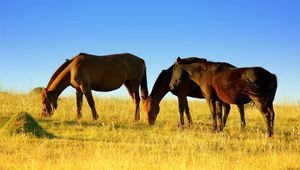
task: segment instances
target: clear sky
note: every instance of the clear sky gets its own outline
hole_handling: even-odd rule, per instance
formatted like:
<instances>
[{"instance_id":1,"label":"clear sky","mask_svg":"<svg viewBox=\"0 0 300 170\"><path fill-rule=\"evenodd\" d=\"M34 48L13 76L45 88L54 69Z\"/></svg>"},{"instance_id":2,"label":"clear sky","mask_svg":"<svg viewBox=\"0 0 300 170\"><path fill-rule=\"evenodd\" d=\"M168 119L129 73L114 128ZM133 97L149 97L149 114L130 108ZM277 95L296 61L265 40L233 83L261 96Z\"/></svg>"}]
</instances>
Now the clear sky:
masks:
<instances>
[{"instance_id":1,"label":"clear sky","mask_svg":"<svg viewBox=\"0 0 300 170\"><path fill-rule=\"evenodd\" d=\"M223 61L231 63L238 67L251 66L261 66L278 76L278 89L276 97L276 102L300 101L300 1L296 0L209 0L205 1L199 0L105 0L64 0L0 0L0 90L20 91L27 92L38 86L46 86L52 74L67 58L71 58L81 52L101 55L127 52L132 53L142 58L146 61L148 77L148 87L150 92L159 73L173 64L178 56L185 57L196 56L215 61ZM128 97L127 93L123 88L109 95L124 96ZM104 93L96 93L101 96Z\"/></svg>"}]
</instances>

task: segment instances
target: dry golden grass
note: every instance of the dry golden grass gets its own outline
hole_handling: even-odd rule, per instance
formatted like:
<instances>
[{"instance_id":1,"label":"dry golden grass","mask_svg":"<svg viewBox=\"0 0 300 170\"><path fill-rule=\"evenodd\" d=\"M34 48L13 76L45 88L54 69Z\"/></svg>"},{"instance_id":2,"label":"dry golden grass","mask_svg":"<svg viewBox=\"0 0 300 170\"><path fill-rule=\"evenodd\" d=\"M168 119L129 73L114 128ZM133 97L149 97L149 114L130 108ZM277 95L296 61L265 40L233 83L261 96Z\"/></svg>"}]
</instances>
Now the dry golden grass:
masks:
<instances>
[{"instance_id":1,"label":"dry golden grass","mask_svg":"<svg viewBox=\"0 0 300 170\"><path fill-rule=\"evenodd\" d=\"M40 124L44 128L55 135L55 139L40 139L22 135L8 137L0 136L0 169L134 169L253 169L300 169L300 129L299 125L300 115L300 105L276 105L275 136L271 138L267 137L264 123L260 114L254 109L246 109L247 128L241 132L238 112L235 106L231 111L227 125L223 132L215 133L211 131L211 118L206 103L195 101L189 102L194 123L191 127L178 128L179 118L177 100L164 100L161 104L161 110L154 127L148 127L145 123L145 113L141 113L142 121L133 124L134 111L132 102L128 99L108 98L96 98L97 111L100 117L98 121L94 122L89 108L85 101L83 109L83 117L82 121L76 121L76 104L75 97L69 98L61 98L58 107L51 119L42 119L39 114L40 106L37 99L31 96L20 94L0 94L0 128L14 113L25 111L31 114Z\"/></svg>"}]
</instances>

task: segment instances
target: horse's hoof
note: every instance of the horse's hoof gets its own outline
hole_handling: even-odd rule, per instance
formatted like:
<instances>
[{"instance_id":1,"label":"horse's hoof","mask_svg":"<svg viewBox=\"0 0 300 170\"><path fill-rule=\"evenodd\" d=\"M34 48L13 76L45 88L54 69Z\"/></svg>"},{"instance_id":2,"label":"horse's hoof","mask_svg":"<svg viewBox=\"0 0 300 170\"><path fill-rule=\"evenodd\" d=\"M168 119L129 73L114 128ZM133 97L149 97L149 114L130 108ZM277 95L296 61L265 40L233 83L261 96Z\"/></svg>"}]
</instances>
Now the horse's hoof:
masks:
<instances>
[{"instance_id":1,"label":"horse's hoof","mask_svg":"<svg viewBox=\"0 0 300 170\"><path fill-rule=\"evenodd\" d=\"M180 130L184 130L185 128L183 124L178 124L178 129Z\"/></svg>"},{"instance_id":2,"label":"horse's hoof","mask_svg":"<svg viewBox=\"0 0 300 170\"><path fill-rule=\"evenodd\" d=\"M218 132L218 128L213 126L211 130L213 130L211 131L215 133Z\"/></svg>"},{"instance_id":3,"label":"horse's hoof","mask_svg":"<svg viewBox=\"0 0 300 170\"><path fill-rule=\"evenodd\" d=\"M192 126L193 124L193 122L191 120L188 124L188 126Z\"/></svg>"},{"instance_id":4,"label":"horse's hoof","mask_svg":"<svg viewBox=\"0 0 300 170\"><path fill-rule=\"evenodd\" d=\"M179 123L178 126L178 128L183 128L184 126L184 124Z\"/></svg>"},{"instance_id":5,"label":"horse's hoof","mask_svg":"<svg viewBox=\"0 0 300 170\"><path fill-rule=\"evenodd\" d=\"M273 131L269 131L268 134L269 137L273 137Z\"/></svg>"},{"instance_id":6,"label":"horse's hoof","mask_svg":"<svg viewBox=\"0 0 300 170\"><path fill-rule=\"evenodd\" d=\"M97 114L93 116L93 119L96 121L99 117Z\"/></svg>"},{"instance_id":7,"label":"horse's hoof","mask_svg":"<svg viewBox=\"0 0 300 170\"><path fill-rule=\"evenodd\" d=\"M140 115L136 116L135 115L134 121L139 121L140 119Z\"/></svg>"},{"instance_id":8,"label":"horse's hoof","mask_svg":"<svg viewBox=\"0 0 300 170\"><path fill-rule=\"evenodd\" d=\"M243 131L246 127L246 123L241 123L241 128Z\"/></svg>"},{"instance_id":9,"label":"horse's hoof","mask_svg":"<svg viewBox=\"0 0 300 170\"><path fill-rule=\"evenodd\" d=\"M82 117L81 113L80 115L77 115L77 120L80 120Z\"/></svg>"}]
</instances>

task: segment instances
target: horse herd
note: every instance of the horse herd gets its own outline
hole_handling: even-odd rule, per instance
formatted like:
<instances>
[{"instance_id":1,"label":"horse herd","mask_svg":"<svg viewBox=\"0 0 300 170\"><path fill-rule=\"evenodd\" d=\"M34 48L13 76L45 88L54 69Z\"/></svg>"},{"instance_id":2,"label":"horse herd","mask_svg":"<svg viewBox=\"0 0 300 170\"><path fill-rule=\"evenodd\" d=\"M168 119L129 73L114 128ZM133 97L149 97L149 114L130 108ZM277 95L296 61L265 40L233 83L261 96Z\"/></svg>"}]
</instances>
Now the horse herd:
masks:
<instances>
[{"instance_id":1,"label":"horse herd","mask_svg":"<svg viewBox=\"0 0 300 170\"><path fill-rule=\"evenodd\" d=\"M119 88L124 84L135 104L135 110L134 121L140 120L140 92L145 112L147 113L147 120L148 124L153 125L159 112L159 104L163 97L170 91L178 97L180 117L180 125L184 125L184 111L190 125L192 121L189 110L187 96L198 98L205 98L211 111L213 122L213 130L222 130L225 125L230 109L230 104L237 104L240 113L241 123L241 129L246 126L244 115L244 104L253 101L265 120L269 137L273 135L273 129L275 114L273 107L273 101L275 96L277 85L277 80L275 75L260 67L251 67L237 68L229 63L208 61L204 59L193 57L183 59L178 58L175 64L166 70L162 71L155 82L150 95L148 93L146 71L146 66L144 60L134 55L128 53L99 56L83 53L81 53L70 60L68 60L59 67L52 76L47 86L42 93L42 116L49 118L57 107L57 99L61 93L66 87L71 86L76 89L77 109L77 117L79 120L82 116L82 103L84 94L91 109L94 121L98 119L98 115L95 106L91 90L100 91L111 91ZM222 115L222 107L224 111L224 115Z\"/></svg>"}]
</instances>

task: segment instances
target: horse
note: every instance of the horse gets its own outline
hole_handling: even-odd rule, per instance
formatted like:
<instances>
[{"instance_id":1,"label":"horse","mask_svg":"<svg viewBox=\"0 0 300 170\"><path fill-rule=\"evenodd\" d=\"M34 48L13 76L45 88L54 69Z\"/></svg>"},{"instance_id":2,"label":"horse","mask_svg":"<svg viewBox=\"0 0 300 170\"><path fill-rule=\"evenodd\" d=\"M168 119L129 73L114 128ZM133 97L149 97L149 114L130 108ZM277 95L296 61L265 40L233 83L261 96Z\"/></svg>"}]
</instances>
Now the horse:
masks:
<instances>
[{"instance_id":1,"label":"horse","mask_svg":"<svg viewBox=\"0 0 300 170\"><path fill-rule=\"evenodd\" d=\"M97 120L99 116L98 116L92 94L92 90L105 92L115 90L119 88L124 84L135 104L135 111L134 120L136 121L140 120L140 101L139 86L143 102L148 97L148 93L146 72L146 68L144 60L130 53L116 54L102 56L98 56L84 53L81 53L70 60L66 60L55 72L52 76L47 86L42 93L42 104L43 106L41 115L44 117L51 117L57 106L57 101L58 97L66 87L71 86L76 89L77 111L77 119L82 118L82 111L81 113L83 96L84 94L92 112L93 119Z\"/></svg>"},{"instance_id":2,"label":"horse","mask_svg":"<svg viewBox=\"0 0 300 170\"><path fill-rule=\"evenodd\" d=\"M170 84L171 88L175 88L179 83L183 70L187 72L189 76L201 89L210 108L213 119L213 129L217 130L217 116L218 118L218 122L221 122L222 110L221 105L223 101L230 104L245 104L253 101L260 112L263 116L267 127L268 134L271 138L274 132L274 125L275 113L273 107L273 100L274 100L277 87L277 79L275 74L273 74L261 67L255 67L233 68L223 67L222 63L208 61L204 59L195 58L189 59L184 59L178 58L173 69L173 75ZM220 130L222 130L222 124L219 123Z\"/></svg>"},{"instance_id":3,"label":"horse","mask_svg":"<svg viewBox=\"0 0 300 170\"><path fill-rule=\"evenodd\" d=\"M193 124L189 109L187 98L187 96L195 98L200 98L200 99L204 98L204 97L198 85L189 78L187 73L183 73L181 81L182 80L176 89L170 89L169 84L172 77L174 64L167 69L162 71L159 75L155 82L152 90L149 96L144 103L144 109L147 115L147 123L151 125L154 124L160 109L159 104L163 98L169 91L178 98L179 111L180 115L180 126L184 126L184 111L188 120L189 125ZM223 102L224 112L224 116L222 122L224 126L225 126L228 115L231 108L229 104ZM244 114L244 109L243 105L237 105L240 112L241 122L241 128L243 129L246 125ZM235 66L225 63L226 67L233 67Z\"/></svg>"}]
</instances>

